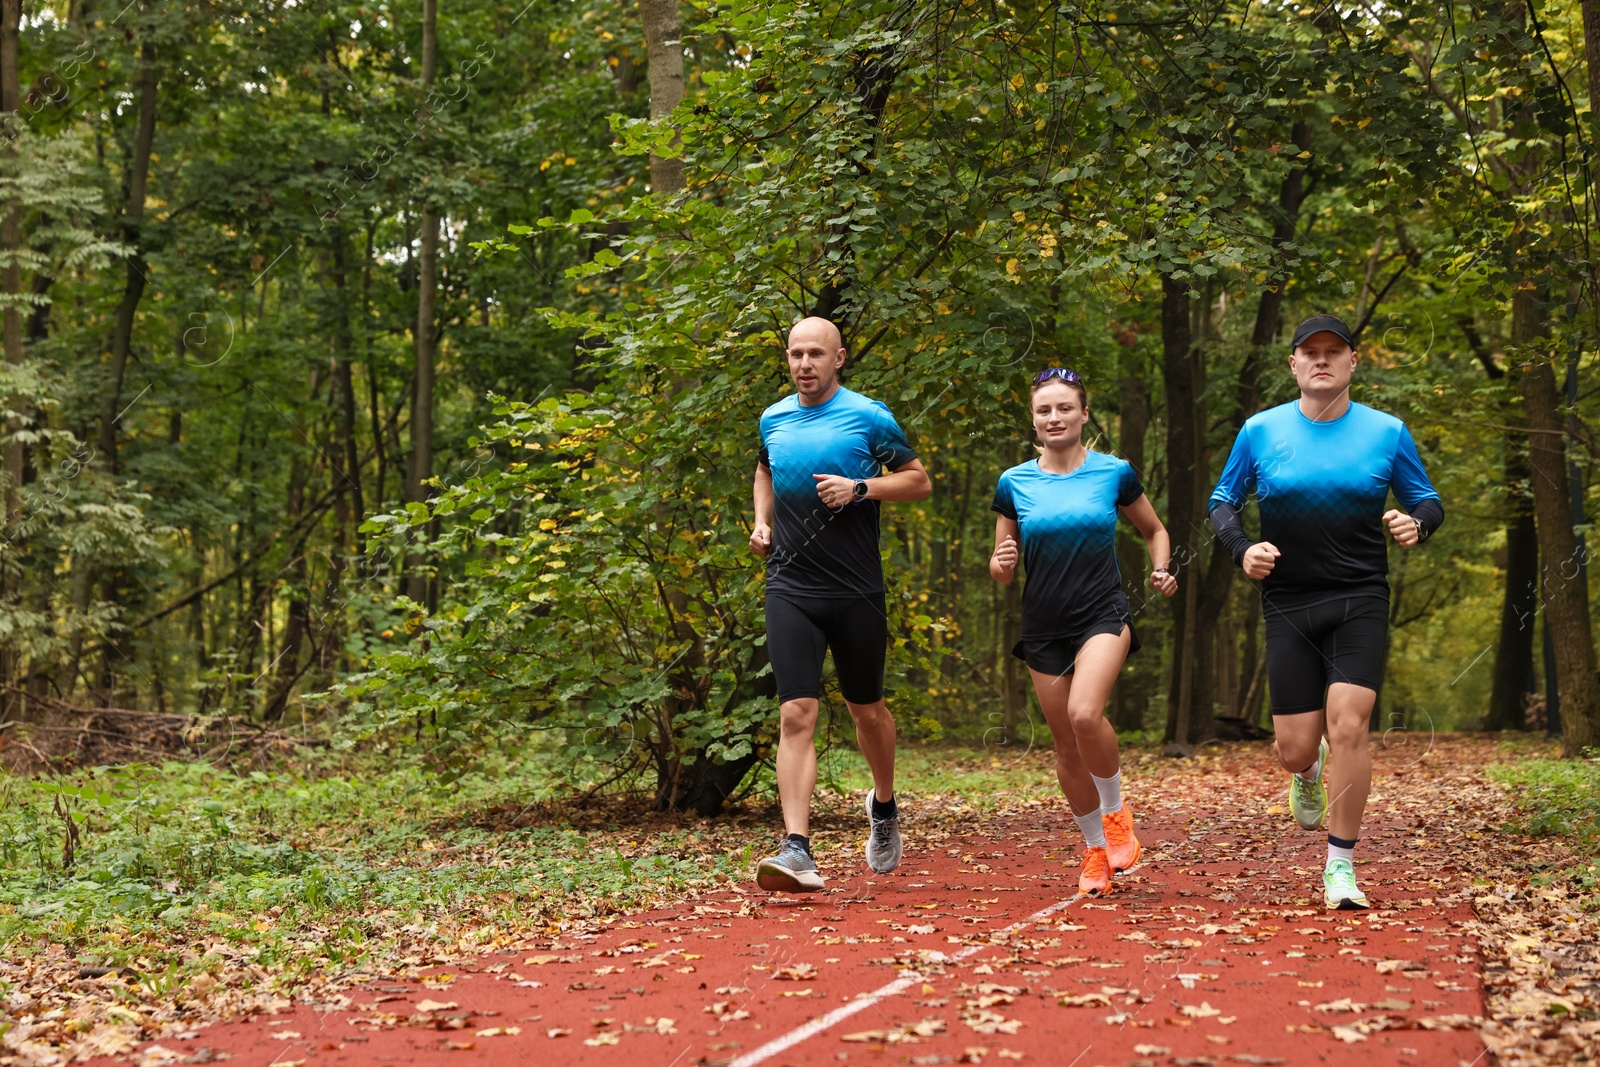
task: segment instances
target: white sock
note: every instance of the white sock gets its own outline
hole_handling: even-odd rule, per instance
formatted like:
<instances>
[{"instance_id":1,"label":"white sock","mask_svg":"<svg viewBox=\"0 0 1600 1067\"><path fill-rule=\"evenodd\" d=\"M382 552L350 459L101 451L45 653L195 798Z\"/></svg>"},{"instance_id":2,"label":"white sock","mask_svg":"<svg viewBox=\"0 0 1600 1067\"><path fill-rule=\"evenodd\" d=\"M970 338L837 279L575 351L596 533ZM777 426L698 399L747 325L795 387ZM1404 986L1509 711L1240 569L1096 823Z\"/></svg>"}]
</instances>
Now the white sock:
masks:
<instances>
[{"instance_id":1,"label":"white sock","mask_svg":"<svg viewBox=\"0 0 1600 1067\"><path fill-rule=\"evenodd\" d=\"M1295 776L1307 782L1314 782L1320 774L1321 766L1321 759L1319 758L1312 766L1304 771L1298 772L1294 772Z\"/></svg>"},{"instance_id":2,"label":"white sock","mask_svg":"<svg viewBox=\"0 0 1600 1067\"><path fill-rule=\"evenodd\" d=\"M1113 814L1122 810L1123 804L1121 789L1120 768L1114 775L1108 778L1103 778L1090 774L1100 797L1100 813L1106 815Z\"/></svg>"},{"instance_id":3,"label":"white sock","mask_svg":"<svg viewBox=\"0 0 1600 1067\"><path fill-rule=\"evenodd\" d=\"M1353 847L1342 847L1334 845L1330 843L1327 847L1327 863L1331 864L1334 859L1341 859L1353 862Z\"/></svg>"},{"instance_id":4,"label":"white sock","mask_svg":"<svg viewBox=\"0 0 1600 1067\"><path fill-rule=\"evenodd\" d=\"M1080 815L1074 814L1074 819L1083 833L1088 846L1092 848L1107 848L1101 814L1098 810L1087 815Z\"/></svg>"}]
</instances>

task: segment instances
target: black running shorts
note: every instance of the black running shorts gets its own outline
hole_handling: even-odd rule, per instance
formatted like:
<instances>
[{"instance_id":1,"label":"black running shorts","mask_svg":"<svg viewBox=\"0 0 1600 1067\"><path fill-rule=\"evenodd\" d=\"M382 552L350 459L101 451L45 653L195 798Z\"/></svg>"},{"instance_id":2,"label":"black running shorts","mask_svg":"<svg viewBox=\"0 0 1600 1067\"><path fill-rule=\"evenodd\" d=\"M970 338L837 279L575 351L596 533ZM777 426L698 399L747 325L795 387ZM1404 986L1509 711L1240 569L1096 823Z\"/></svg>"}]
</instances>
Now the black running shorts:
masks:
<instances>
[{"instance_id":1,"label":"black running shorts","mask_svg":"<svg viewBox=\"0 0 1600 1067\"><path fill-rule=\"evenodd\" d=\"M1099 610L1085 613L1074 621L1074 625L1068 633L1045 638L1023 638L1012 650L1013 655L1025 661L1030 668L1041 673L1061 675L1074 673L1076 657L1089 638L1101 634L1120 634L1125 626L1129 629L1130 637L1129 655L1142 647L1132 623L1132 613L1125 595L1119 590Z\"/></svg>"},{"instance_id":2,"label":"black running shorts","mask_svg":"<svg viewBox=\"0 0 1600 1067\"><path fill-rule=\"evenodd\" d=\"M883 698L888 629L883 593L846 598L808 597L787 593L769 593L766 598L767 647L776 681L780 703L796 699L821 697L824 655L831 648L841 694L849 703L870 704Z\"/></svg>"},{"instance_id":3,"label":"black running shorts","mask_svg":"<svg viewBox=\"0 0 1600 1067\"><path fill-rule=\"evenodd\" d=\"M1265 610L1265 635L1271 711L1274 715L1305 713L1325 708L1327 685L1338 681L1380 691L1386 661L1388 626L1388 599L1376 595L1341 598L1305 608L1282 610L1268 605Z\"/></svg>"}]
</instances>

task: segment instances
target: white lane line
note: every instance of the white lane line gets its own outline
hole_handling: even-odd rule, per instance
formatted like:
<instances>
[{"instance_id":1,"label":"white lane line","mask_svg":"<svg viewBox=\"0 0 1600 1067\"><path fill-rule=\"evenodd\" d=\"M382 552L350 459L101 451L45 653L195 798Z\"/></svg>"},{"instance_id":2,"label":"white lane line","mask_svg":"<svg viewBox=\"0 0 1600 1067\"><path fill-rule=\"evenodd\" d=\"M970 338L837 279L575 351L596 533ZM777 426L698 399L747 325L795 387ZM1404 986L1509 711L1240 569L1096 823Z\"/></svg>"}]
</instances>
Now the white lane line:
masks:
<instances>
[{"instance_id":1,"label":"white lane line","mask_svg":"<svg viewBox=\"0 0 1600 1067\"><path fill-rule=\"evenodd\" d=\"M834 1026L845 1019L891 996L899 994L922 978L898 979L799 1027L731 1061L728 1067L752 1067ZM991 935L992 938L1003 938L1071 906L1084 897L1076 897L1059 901ZM953 963L995 946L992 941L986 944L971 945L946 958Z\"/></svg>"}]
</instances>

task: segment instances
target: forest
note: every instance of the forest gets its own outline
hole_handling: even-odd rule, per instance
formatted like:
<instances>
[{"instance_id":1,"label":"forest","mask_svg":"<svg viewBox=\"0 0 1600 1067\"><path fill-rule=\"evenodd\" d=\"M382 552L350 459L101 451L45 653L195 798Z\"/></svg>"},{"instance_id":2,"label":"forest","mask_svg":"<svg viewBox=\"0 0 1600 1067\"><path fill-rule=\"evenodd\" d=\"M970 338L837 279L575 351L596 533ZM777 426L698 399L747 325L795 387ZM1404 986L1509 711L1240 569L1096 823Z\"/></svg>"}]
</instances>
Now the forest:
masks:
<instances>
[{"instance_id":1,"label":"forest","mask_svg":"<svg viewBox=\"0 0 1600 1067\"><path fill-rule=\"evenodd\" d=\"M1373 1062L1593 1063L1600 1054L1600 675L1586 542L1600 452L1600 0L442 0L0 0L0 1067L53 1067L108 1056L129 1064L388 1062L425 1053L590 1064L817 1062L931 1063L1068 1062L1068 1040L1100 1045L1093 1062ZM1422 547L1389 550L1388 672L1369 727L1375 777L1359 856L1372 910L1350 911L1313 881L1323 846L1273 755L1261 596L1213 535L1206 504L1244 420L1299 395L1288 361L1295 325L1319 312L1342 316L1361 336L1352 398L1405 420L1448 516ZM827 889L805 899L754 891L753 867L783 823L773 772L779 722L752 531L760 413L791 392L785 336L806 315L836 322L848 353L842 382L890 407L932 478L932 496L882 509L903 867L861 864L867 773L833 672L825 680L812 830ZM1140 536L1121 522L1115 548L1140 638L1107 707L1146 851L1116 876L1118 898L1084 903L1076 835L1018 643L1023 583L990 580L998 476L1034 454L1029 383L1047 367L1074 369L1089 395L1088 446L1128 461L1171 536L1178 596L1154 595Z\"/></svg>"},{"instance_id":2,"label":"forest","mask_svg":"<svg viewBox=\"0 0 1600 1067\"><path fill-rule=\"evenodd\" d=\"M1363 344L1353 396L1407 420L1451 517L1424 551L1391 554L1391 674L1373 730L1551 731L1573 756L1598 743L1600 708L1586 549L1600 312L1593 238L1600 34L1583 32L1593 5L852 0L453 3L5 1L0 58L0 304L4 310L4 541L0 548L0 734L13 764L91 764L119 750L199 756L247 743L382 747L447 775L536 733L560 748L573 786L642 789L660 807L713 813L771 757L775 716L760 607L763 570L747 549L758 413L790 388L781 356L787 326L807 313L833 318L846 337L846 384L893 407L935 480L929 501L887 508L883 548L891 583L891 704L907 738L1017 744L1037 730L1014 644L1020 593L987 579L996 475L1031 453L1026 381L1040 366L1073 366L1088 383L1095 447L1130 461L1171 532L1184 593L1167 604L1130 586L1144 642L1113 696L1117 728L1181 746L1254 735L1268 725L1258 593L1212 540L1204 503L1241 420L1294 394L1286 338L1303 316L1332 311L1358 326ZM1124 574L1140 575L1137 537L1123 527Z\"/></svg>"}]
</instances>

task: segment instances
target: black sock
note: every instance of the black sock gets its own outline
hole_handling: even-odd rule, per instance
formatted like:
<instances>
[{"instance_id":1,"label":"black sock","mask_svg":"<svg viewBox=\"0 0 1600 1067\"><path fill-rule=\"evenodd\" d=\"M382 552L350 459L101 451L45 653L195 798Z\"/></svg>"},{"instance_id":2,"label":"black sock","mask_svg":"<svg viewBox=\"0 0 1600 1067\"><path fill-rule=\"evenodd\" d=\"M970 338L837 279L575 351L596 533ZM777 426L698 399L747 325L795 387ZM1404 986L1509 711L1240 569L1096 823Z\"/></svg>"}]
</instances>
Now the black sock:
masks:
<instances>
[{"instance_id":1,"label":"black sock","mask_svg":"<svg viewBox=\"0 0 1600 1067\"><path fill-rule=\"evenodd\" d=\"M811 855L811 848L808 836L791 833L786 836L785 841L797 843L806 852L808 856Z\"/></svg>"},{"instance_id":2,"label":"black sock","mask_svg":"<svg viewBox=\"0 0 1600 1067\"><path fill-rule=\"evenodd\" d=\"M1339 848L1346 849L1353 849L1357 843L1357 839L1341 839L1329 832L1327 840L1329 845Z\"/></svg>"},{"instance_id":3,"label":"black sock","mask_svg":"<svg viewBox=\"0 0 1600 1067\"><path fill-rule=\"evenodd\" d=\"M879 819L893 818L897 816L897 806L894 797L886 802L878 800L875 790L872 794L871 807L873 817Z\"/></svg>"}]
</instances>

